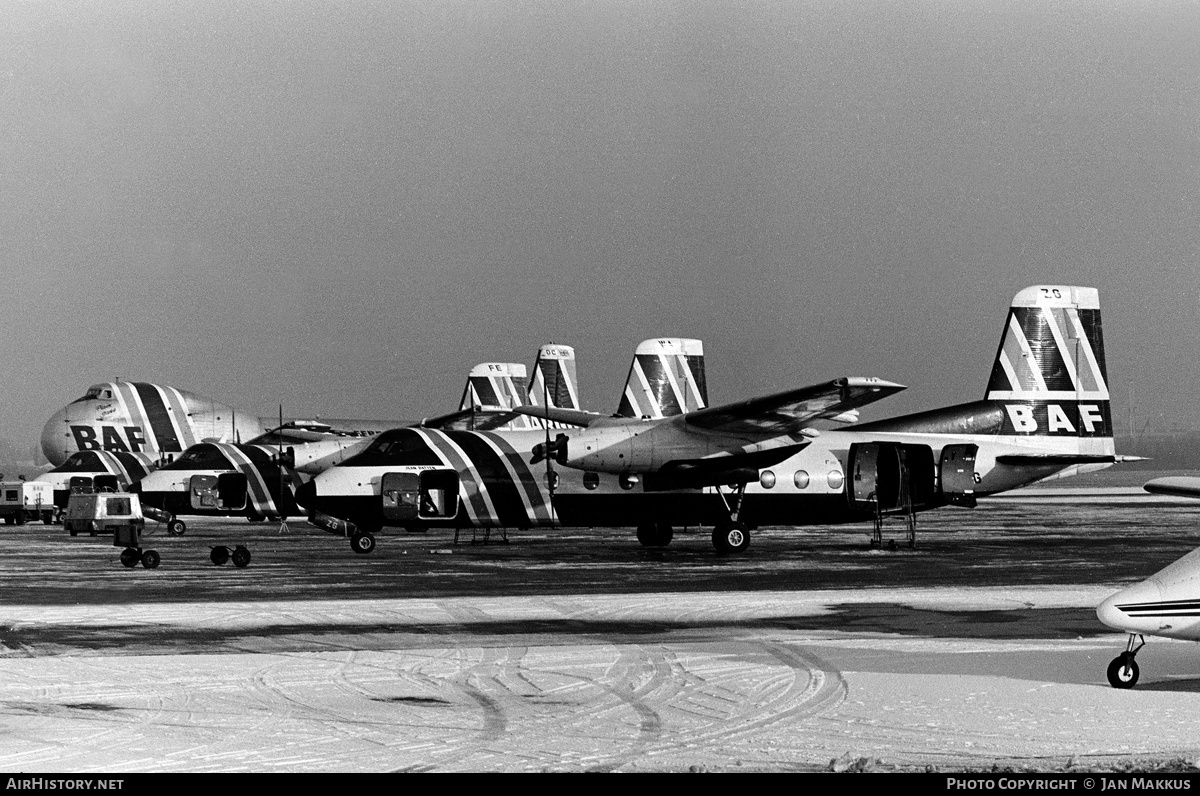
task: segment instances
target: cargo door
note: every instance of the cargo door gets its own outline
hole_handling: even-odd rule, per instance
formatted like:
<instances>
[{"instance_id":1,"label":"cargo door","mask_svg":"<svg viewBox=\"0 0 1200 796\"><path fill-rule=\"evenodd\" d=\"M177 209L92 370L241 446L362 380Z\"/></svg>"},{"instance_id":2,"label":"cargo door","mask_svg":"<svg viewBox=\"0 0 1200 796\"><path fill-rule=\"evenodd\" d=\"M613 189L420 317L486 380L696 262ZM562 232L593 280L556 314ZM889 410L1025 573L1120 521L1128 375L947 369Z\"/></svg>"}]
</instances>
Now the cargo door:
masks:
<instances>
[{"instance_id":1,"label":"cargo door","mask_svg":"<svg viewBox=\"0 0 1200 796\"><path fill-rule=\"evenodd\" d=\"M218 509L217 477L213 475L199 474L193 474L189 480L190 503L192 509L204 511L211 511Z\"/></svg>"},{"instance_id":2,"label":"cargo door","mask_svg":"<svg viewBox=\"0 0 1200 796\"><path fill-rule=\"evenodd\" d=\"M956 505L975 506L975 464L979 446L972 444L946 445L942 450L939 465L939 478L942 497L948 502Z\"/></svg>"},{"instance_id":3,"label":"cargo door","mask_svg":"<svg viewBox=\"0 0 1200 796\"><path fill-rule=\"evenodd\" d=\"M381 479L382 512L386 521L405 523L417 519L419 507L420 477L418 473L405 472L399 473L393 472L384 474Z\"/></svg>"},{"instance_id":4,"label":"cargo door","mask_svg":"<svg viewBox=\"0 0 1200 796\"><path fill-rule=\"evenodd\" d=\"M907 483L910 504L915 510L936 505L936 479L937 475L932 448L922 444L902 444L900 448L902 477Z\"/></svg>"},{"instance_id":5,"label":"cargo door","mask_svg":"<svg viewBox=\"0 0 1200 796\"><path fill-rule=\"evenodd\" d=\"M92 481L92 487L94 491L119 491L118 476L109 474L110 475L96 475Z\"/></svg>"},{"instance_id":6,"label":"cargo door","mask_svg":"<svg viewBox=\"0 0 1200 796\"><path fill-rule=\"evenodd\" d=\"M246 474L239 472L228 472L217 475L217 496L218 508L230 511L240 511L246 507L248 486Z\"/></svg>"},{"instance_id":7,"label":"cargo door","mask_svg":"<svg viewBox=\"0 0 1200 796\"><path fill-rule=\"evenodd\" d=\"M873 510L877 499L877 487L880 451L880 443L853 443L850 447L848 457L848 468L851 475L847 495L852 508L862 510Z\"/></svg>"},{"instance_id":8,"label":"cargo door","mask_svg":"<svg viewBox=\"0 0 1200 796\"><path fill-rule=\"evenodd\" d=\"M418 515L421 519L439 520L452 519L458 515L459 474L455 470L427 470L420 473L420 489Z\"/></svg>"}]
</instances>

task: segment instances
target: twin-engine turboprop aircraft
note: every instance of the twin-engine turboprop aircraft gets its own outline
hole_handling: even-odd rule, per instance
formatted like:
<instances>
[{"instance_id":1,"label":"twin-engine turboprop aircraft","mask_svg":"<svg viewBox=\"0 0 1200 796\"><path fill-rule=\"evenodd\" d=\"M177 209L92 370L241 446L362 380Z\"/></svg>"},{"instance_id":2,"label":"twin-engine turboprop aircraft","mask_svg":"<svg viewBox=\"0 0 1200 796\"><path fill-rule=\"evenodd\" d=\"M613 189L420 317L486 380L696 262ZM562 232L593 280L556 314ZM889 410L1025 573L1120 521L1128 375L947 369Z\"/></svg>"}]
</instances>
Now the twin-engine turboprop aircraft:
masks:
<instances>
[{"instance_id":1,"label":"twin-engine turboprop aircraft","mask_svg":"<svg viewBox=\"0 0 1200 796\"><path fill-rule=\"evenodd\" d=\"M139 493L145 514L165 523L171 535L186 533L186 523L179 517L243 515L252 521L303 515L293 496L303 480L341 462L362 450L370 441L369 437L308 423L284 425L243 444L210 441L196 444L133 485L130 490ZM482 363L470 372L459 412L422 421L422 426L437 428L510 428L509 422L521 428L530 428L532 418L512 412L514 400L526 401L525 367L515 363ZM534 370L552 371L563 392L575 396L573 350L568 346L542 347Z\"/></svg>"},{"instance_id":2,"label":"twin-engine turboprop aircraft","mask_svg":"<svg viewBox=\"0 0 1200 796\"><path fill-rule=\"evenodd\" d=\"M751 526L875 522L877 541L881 518L896 513L912 518L916 512L952 503L972 506L977 499L1050 477L1104 468L1115 461L1098 294L1095 288L1047 285L1023 289L1012 299L984 400L858 426L853 430L820 431L809 425L818 420L853 422L860 406L896 392L901 385L874 379L847 378L759 399L662 418L619 419L545 409L529 414L586 426L556 432L552 441L535 431L483 432L395 429L379 435L362 452L304 485L296 497L306 509L350 521L364 537L386 527L528 527L541 525L638 527L640 541L651 546L669 543L674 525L714 525L713 544L720 553L745 550Z\"/></svg>"}]
</instances>

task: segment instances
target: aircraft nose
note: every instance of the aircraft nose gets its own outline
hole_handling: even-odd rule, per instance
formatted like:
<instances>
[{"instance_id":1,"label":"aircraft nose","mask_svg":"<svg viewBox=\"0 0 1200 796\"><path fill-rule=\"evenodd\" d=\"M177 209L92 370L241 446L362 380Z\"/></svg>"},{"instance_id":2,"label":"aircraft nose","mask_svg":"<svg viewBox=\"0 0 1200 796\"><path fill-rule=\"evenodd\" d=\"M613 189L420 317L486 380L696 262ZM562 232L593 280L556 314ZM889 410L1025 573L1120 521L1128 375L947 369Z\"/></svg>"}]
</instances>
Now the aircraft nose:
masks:
<instances>
[{"instance_id":1,"label":"aircraft nose","mask_svg":"<svg viewBox=\"0 0 1200 796\"><path fill-rule=\"evenodd\" d=\"M71 442L71 436L67 421L67 411L65 407L54 414L44 426L41 436L41 446L43 454L53 465L58 466L63 464L70 454Z\"/></svg>"},{"instance_id":2,"label":"aircraft nose","mask_svg":"<svg viewBox=\"0 0 1200 796\"><path fill-rule=\"evenodd\" d=\"M1125 632L1144 632L1151 631L1158 626L1158 619L1137 610L1134 606L1155 604L1161 602L1161 591L1158 584L1147 580L1133 585L1107 598L1096 610L1097 618L1106 626Z\"/></svg>"}]
</instances>

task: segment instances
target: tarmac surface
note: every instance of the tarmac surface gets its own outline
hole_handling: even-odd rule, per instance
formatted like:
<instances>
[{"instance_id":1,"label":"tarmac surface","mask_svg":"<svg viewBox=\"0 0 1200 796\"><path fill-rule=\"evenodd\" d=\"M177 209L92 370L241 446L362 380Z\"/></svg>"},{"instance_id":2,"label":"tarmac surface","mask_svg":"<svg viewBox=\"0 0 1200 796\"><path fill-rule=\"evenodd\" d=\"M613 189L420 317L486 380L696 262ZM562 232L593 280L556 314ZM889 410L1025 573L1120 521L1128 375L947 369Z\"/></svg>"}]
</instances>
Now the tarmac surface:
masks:
<instances>
[{"instance_id":1,"label":"tarmac surface","mask_svg":"<svg viewBox=\"0 0 1200 796\"><path fill-rule=\"evenodd\" d=\"M345 542L296 519L288 525L190 519L187 535L170 538L153 522L144 544L162 555L159 569L124 568L110 537L70 537L59 527L36 524L0 530L0 770L33 772L230 771L813 771L863 766L877 770L981 770L996 765L1032 770L1101 769L1200 760L1200 646L1152 638L1139 656L1143 680L1130 692L1109 688L1104 670L1126 639L1097 622L1094 608L1111 593L1158 570L1197 546L1200 502L1151 497L1132 487L1078 480L963 509L949 508L919 515L917 549L908 549L900 522L884 530L898 550L871 550L868 526L759 529L744 556L717 557L706 530L678 531L669 549L643 549L626 529L510 531L507 543L474 544L441 532L383 535L374 554L356 555ZM246 544L253 556L246 569L210 564L212 546Z\"/></svg>"}]
</instances>

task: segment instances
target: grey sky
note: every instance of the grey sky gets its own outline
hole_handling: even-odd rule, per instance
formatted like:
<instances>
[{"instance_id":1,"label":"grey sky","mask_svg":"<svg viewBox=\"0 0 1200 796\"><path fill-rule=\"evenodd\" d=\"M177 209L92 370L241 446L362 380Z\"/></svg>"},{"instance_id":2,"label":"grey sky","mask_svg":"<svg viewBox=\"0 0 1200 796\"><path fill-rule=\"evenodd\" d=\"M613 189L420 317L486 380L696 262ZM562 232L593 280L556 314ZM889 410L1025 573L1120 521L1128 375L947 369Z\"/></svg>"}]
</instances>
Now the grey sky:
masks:
<instances>
[{"instance_id":1,"label":"grey sky","mask_svg":"<svg viewBox=\"0 0 1200 796\"><path fill-rule=\"evenodd\" d=\"M172 384L263 414L413 418L454 409L469 367L482 360L530 362L543 341L575 345L585 406L611 412L636 342L662 334L704 338L711 398L719 403L844 375L880 375L911 387L869 413L870 418L982 397L1009 298L1039 281L1093 285L1100 289L1116 418L1123 423L1133 389L1140 425L1199 428L1200 367L1200 4L1192 2L545 2L8 2L0 5L0 267L4 280L0 437L32 445L49 414L96 382L119 378Z\"/></svg>"}]
</instances>

